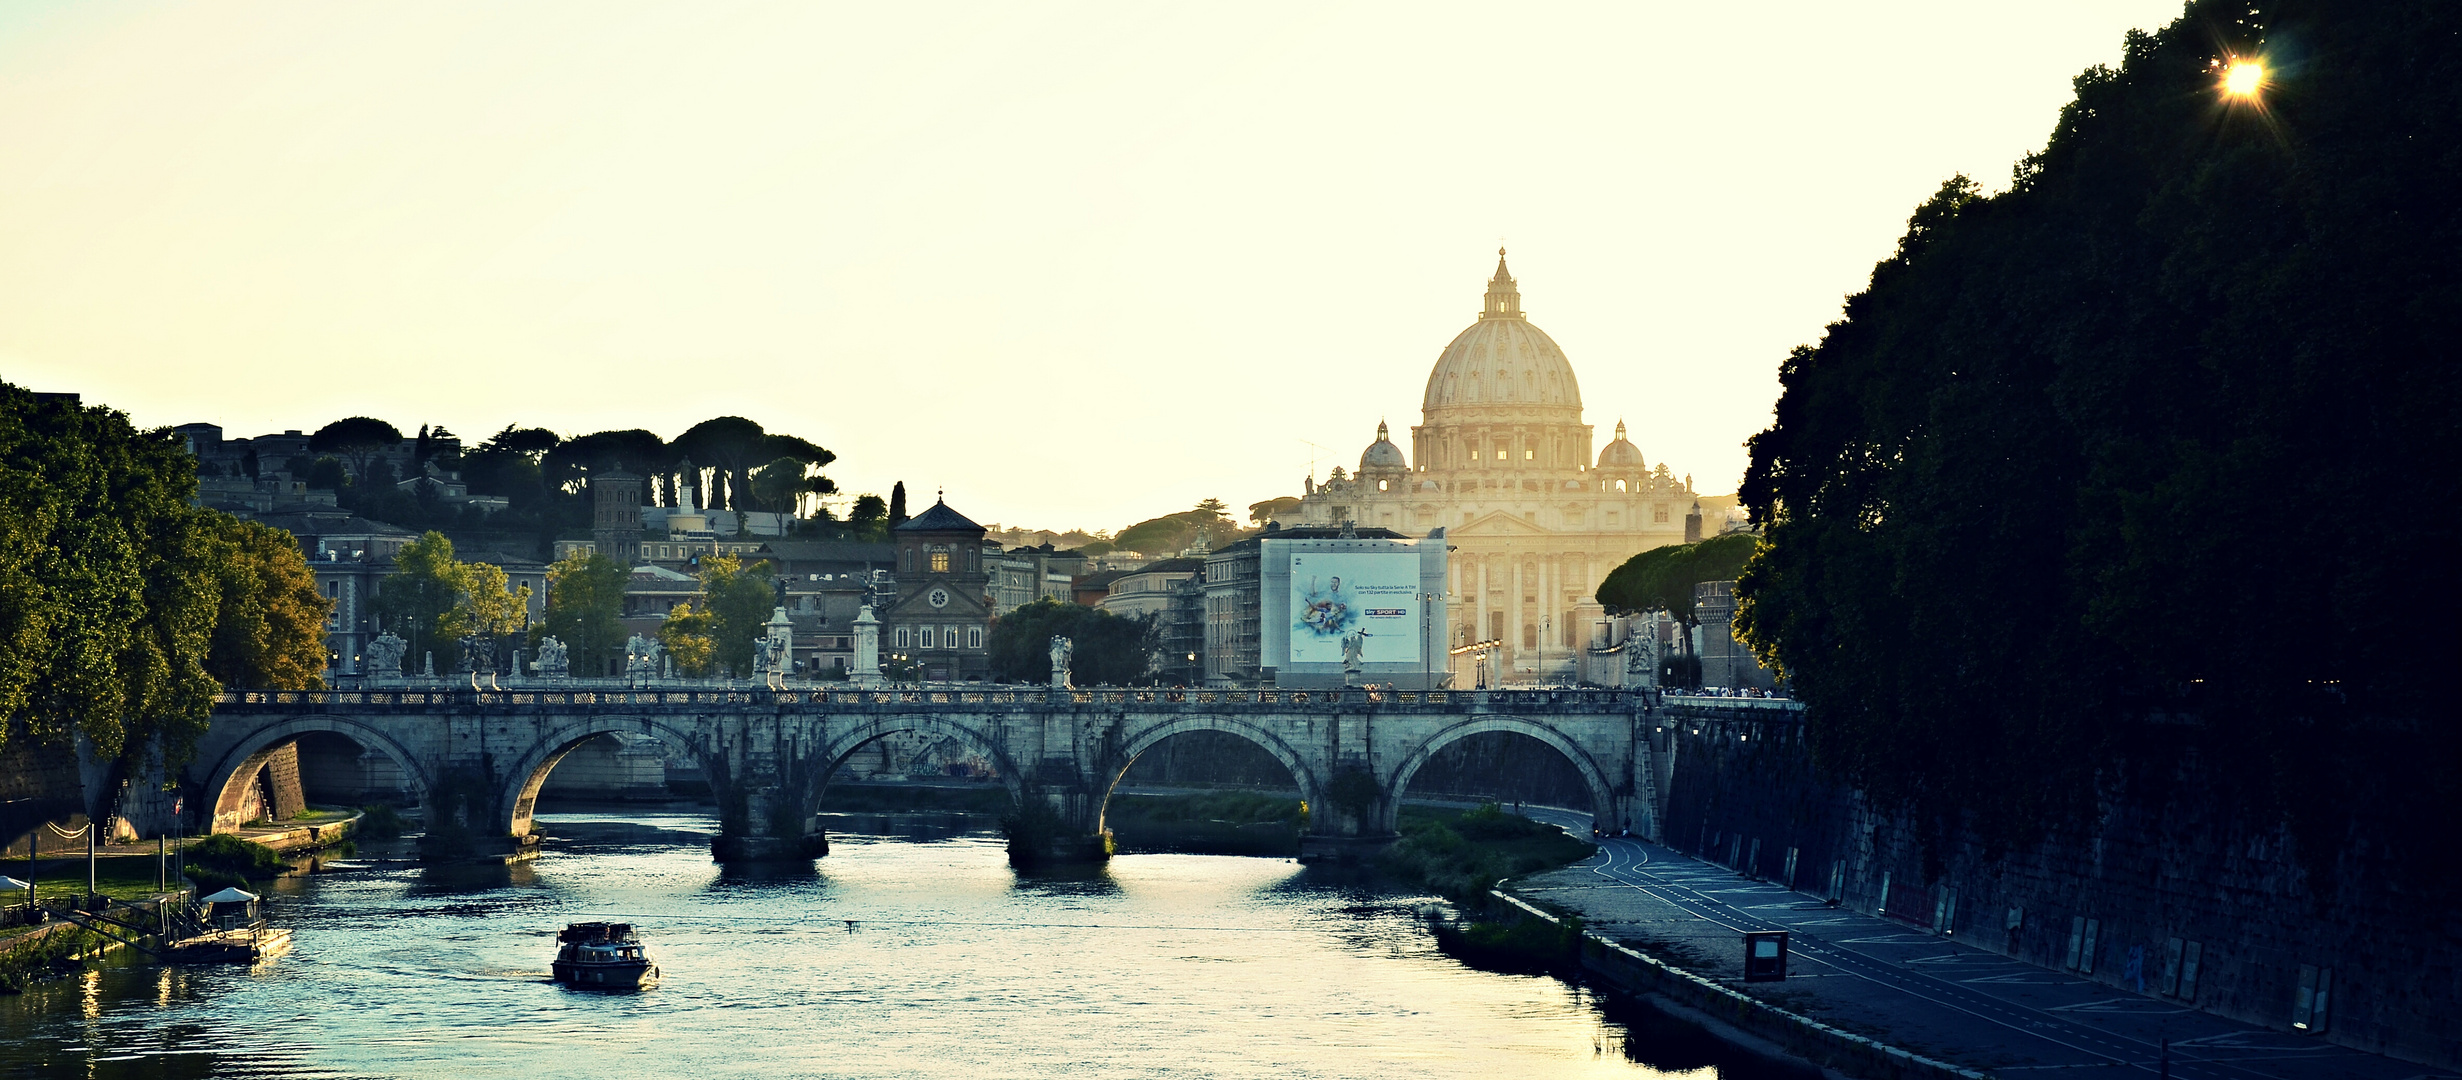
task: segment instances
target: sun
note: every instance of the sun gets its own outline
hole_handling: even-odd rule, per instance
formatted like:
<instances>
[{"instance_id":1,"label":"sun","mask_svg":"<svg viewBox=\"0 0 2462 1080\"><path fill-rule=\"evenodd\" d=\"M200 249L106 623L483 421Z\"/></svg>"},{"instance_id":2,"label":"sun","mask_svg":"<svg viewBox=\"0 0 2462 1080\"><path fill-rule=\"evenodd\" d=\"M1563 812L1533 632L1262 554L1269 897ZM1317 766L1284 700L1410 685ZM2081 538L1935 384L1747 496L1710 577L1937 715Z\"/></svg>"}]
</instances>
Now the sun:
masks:
<instances>
[{"instance_id":1,"label":"sun","mask_svg":"<svg viewBox=\"0 0 2462 1080\"><path fill-rule=\"evenodd\" d=\"M2234 97L2254 97L2265 84L2266 70L2262 64L2254 61L2233 61L2223 75L2223 85L2226 92Z\"/></svg>"}]
</instances>

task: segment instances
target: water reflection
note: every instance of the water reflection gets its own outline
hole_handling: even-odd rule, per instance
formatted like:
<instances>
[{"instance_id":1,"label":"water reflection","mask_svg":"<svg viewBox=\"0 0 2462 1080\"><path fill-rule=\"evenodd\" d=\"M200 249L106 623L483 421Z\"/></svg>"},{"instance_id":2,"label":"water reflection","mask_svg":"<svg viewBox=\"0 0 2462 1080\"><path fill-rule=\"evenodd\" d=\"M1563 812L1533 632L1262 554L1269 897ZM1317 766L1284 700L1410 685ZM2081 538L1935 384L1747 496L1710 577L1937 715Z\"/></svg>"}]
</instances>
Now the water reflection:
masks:
<instances>
[{"instance_id":1,"label":"water reflection","mask_svg":"<svg viewBox=\"0 0 2462 1080\"><path fill-rule=\"evenodd\" d=\"M1368 877L1272 859L1143 854L1080 872L1024 875L1008 868L1002 841L975 821L865 818L832 821L833 853L810 868L721 868L709 862L706 815L628 811L629 820L545 814L546 857L525 867L424 869L378 844L322 875L280 883L273 917L298 935L292 953L261 969L114 967L0 1000L0 1072L83 1071L95 1076L595 1076L708 1072L734 1075L1083 1077L1177 1075L1346 1077L1645 1076L1626 1022L1561 982L1473 972L1435 952L1413 914L1428 898L1400 894ZM639 925L667 980L646 995L612 997L565 992L546 977L556 928L582 918L621 918Z\"/></svg>"}]
</instances>

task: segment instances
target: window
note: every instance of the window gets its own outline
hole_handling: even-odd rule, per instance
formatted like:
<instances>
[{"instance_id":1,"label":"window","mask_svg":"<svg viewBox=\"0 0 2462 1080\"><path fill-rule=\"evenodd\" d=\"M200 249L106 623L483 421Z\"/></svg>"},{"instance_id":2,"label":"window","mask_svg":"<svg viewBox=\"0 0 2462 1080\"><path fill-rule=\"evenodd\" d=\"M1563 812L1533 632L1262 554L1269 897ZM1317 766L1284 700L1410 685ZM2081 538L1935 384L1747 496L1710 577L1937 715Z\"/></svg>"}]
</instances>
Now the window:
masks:
<instances>
[{"instance_id":1,"label":"window","mask_svg":"<svg viewBox=\"0 0 2462 1080\"><path fill-rule=\"evenodd\" d=\"M1535 460L1535 448L1525 448L1525 460Z\"/></svg>"},{"instance_id":2,"label":"window","mask_svg":"<svg viewBox=\"0 0 2462 1080\"><path fill-rule=\"evenodd\" d=\"M904 649L910 647L910 637L909 628L900 627L895 630L894 639L894 646L899 649Z\"/></svg>"},{"instance_id":3,"label":"window","mask_svg":"<svg viewBox=\"0 0 2462 1080\"><path fill-rule=\"evenodd\" d=\"M930 552L930 573L948 573L950 568L950 556L948 550L944 547L935 545Z\"/></svg>"},{"instance_id":4,"label":"window","mask_svg":"<svg viewBox=\"0 0 2462 1080\"><path fill-rule=\"evenodd\" d=\"M967 635L967 648L971 650L980 650L983 646L983 629L979 627L969 627Z\"/></svg>"},{"instance_id":5,"label":"window","mask_svg":"<svg viewBox=\"0 0 2462 1080\"><path fill-rule=\"evenodd\" d=\"M1669 508L1664 504L1659 504L1653 508L1653 521L1657 523L1665 523L1669 521Z\"/></svg>"},{"instance_id":6,"label":"window","mask_svg":"<svg viewBox=\"0 0 2462 1080\"><path fill-rule=\"evenodd\" d=\"M901 570L911 572L914 568L914 552L912 548L908 548L901 552Z\"/></svg>"},{"instance_id":7,"label":"window","mask_svg":"<svg viewBox=\"0 0 2462 1080\"><path fill-rule=\"evenodd\" d=\"M930 649L936 647L936 635L935 628L931 626L920 627L920 648Z\"/></svg>"}]
</instances>

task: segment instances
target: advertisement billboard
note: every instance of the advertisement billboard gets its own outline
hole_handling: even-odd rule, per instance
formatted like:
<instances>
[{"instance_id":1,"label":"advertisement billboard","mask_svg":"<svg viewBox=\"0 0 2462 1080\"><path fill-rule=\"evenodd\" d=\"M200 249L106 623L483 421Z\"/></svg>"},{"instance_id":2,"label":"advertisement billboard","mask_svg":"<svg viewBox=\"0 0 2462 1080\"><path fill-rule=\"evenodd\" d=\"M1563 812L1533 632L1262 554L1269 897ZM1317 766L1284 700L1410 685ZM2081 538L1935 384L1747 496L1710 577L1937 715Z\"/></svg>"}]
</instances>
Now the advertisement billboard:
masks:
<instances>
[{"instance_id":1,"label":"advertisement billboard","mask_svg":"<svg viewBox=\"0 0 2462 1080\"><path fill-rule=\"evenodd\" d=\"M1290 616L1287 664L1344 664L1348 647L1358 648L1360 662L1418 664L1421 660L1421 554L1413 548L1386 551L1293 551L1289 559L1288 612Z\"/></svg>"}]
</instances>

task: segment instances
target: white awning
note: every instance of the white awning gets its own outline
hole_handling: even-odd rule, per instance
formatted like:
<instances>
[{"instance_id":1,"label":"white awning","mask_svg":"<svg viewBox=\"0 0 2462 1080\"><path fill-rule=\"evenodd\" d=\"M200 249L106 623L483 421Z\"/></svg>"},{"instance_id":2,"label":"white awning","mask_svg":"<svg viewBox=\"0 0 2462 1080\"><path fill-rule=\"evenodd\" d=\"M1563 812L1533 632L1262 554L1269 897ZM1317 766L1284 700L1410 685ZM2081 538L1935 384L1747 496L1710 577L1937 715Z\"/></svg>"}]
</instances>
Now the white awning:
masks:
<instances>
[{"instance_id":1,"label":"white awning","mask_svg":"<svg viewBox=\"0 0 2462 1080\"><path fill-rule=\"evenodd\" d=\"M209 903L224 903L249 902L257 900L258 896L241 890L235 887L228 887L220 891L201 898L200 902Z\"/></svg>"}]
</instances>

